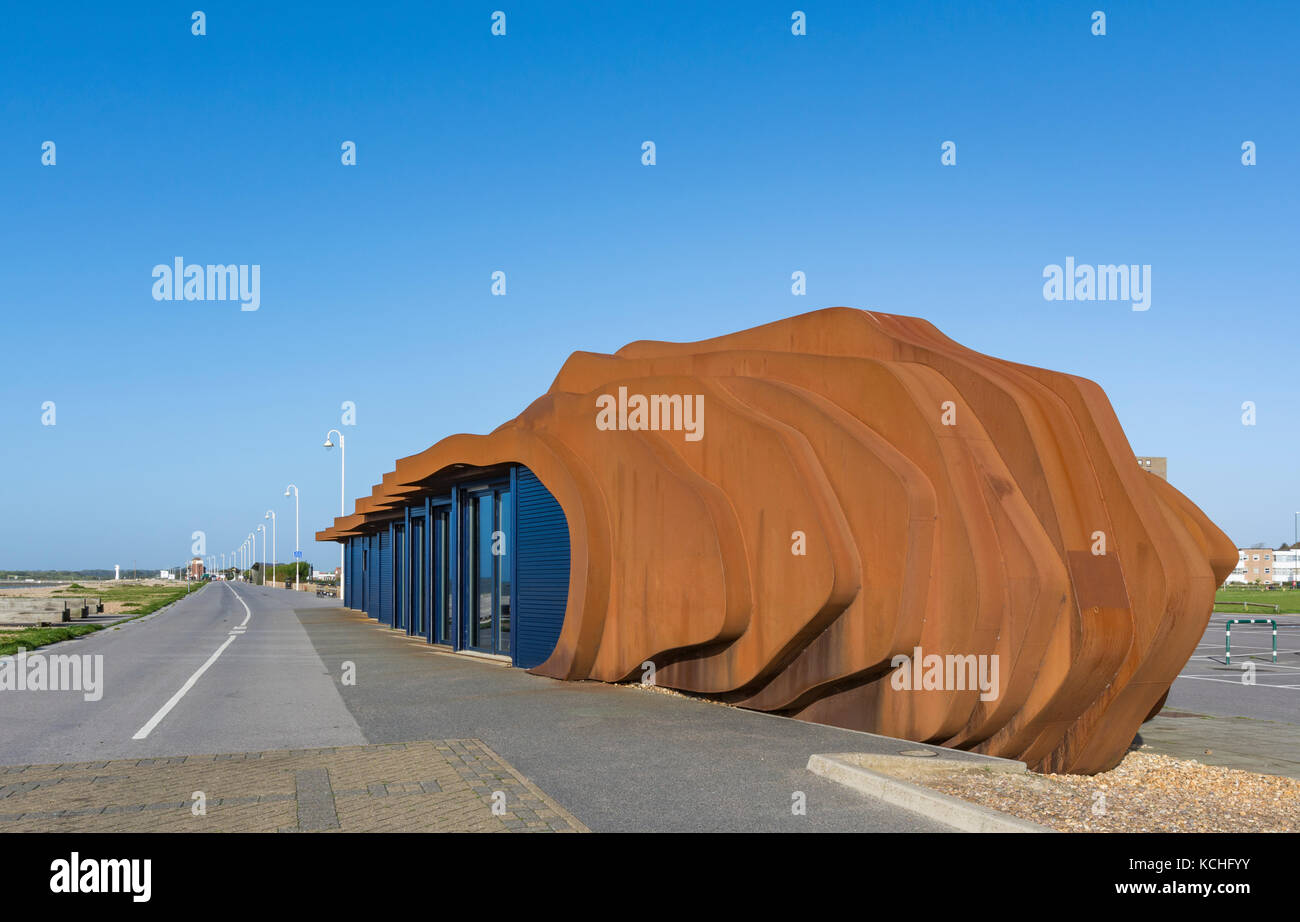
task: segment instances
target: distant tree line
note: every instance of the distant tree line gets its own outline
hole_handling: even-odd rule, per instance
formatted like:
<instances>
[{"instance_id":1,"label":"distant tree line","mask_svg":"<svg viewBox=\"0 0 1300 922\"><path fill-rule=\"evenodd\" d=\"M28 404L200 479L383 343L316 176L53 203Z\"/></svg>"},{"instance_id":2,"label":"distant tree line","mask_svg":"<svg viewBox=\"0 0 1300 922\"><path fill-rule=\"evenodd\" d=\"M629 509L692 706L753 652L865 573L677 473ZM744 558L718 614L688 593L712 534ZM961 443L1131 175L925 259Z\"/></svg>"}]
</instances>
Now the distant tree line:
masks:
<instances>
[{"instance_id":1,"label":"distant tree line","mask_svg":"<svg viewBox=\"0 0 1300 922\"><path fill-rule=\"evenodd\" d=\"M43 581L60 581L80 579L99 580L112 579L114 575L113 569L88 569L86 570L0 570L0 579L33 579ZM162 567L151 570L146 569L142 571L146 576L151 574L156 575ZM124 570L124 576L132 571Z\"/></svg>"}]
</instances>

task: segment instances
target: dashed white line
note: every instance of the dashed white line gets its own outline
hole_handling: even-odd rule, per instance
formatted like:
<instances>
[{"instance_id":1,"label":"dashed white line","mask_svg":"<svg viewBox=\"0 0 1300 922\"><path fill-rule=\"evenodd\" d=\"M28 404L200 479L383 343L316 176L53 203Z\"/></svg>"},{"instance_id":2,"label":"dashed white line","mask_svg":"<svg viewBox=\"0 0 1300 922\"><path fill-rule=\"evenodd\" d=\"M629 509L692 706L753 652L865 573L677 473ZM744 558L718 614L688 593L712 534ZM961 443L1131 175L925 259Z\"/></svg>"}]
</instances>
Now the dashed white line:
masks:
<instances>
[{"instance_id":1,"label":"dashed white line","mask_svg":"<svg viewBox=\"0 0 1300 922\"><path fill-rule=\"evenodd\" d=\"M199 667L170 699L151 717L149 721L131 737L136 740L145 739L194 685L204 673L236 638L237 634L233 630L226 640L208 659L203 665ZM237 630L241 632L251 617L251 611L245 602L227 581L225 584L245 608L246 617Z\"/></svg>"}]
</instances>

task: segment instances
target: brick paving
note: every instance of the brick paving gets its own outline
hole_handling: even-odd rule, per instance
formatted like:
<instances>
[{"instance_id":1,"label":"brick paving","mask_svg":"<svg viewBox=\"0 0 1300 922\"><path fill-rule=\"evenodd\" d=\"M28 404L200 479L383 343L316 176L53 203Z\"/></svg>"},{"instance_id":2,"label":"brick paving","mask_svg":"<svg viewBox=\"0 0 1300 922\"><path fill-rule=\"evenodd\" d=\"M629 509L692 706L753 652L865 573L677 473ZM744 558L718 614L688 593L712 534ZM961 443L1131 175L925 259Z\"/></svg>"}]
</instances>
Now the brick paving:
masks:
<instances>
[{"instance_id":1,"label":"brick paving","mask_svg":"<svg viewBox=\"0 0 1300 922\"><path fill-rule=\"evenodd\" d=\"M399 832L586 832L588 828L516 771L479 739L460 739L312 749L0 767L0 832ZM199 791L205 799L205 811L195 814Z\"/></svg>"}]
</instances>

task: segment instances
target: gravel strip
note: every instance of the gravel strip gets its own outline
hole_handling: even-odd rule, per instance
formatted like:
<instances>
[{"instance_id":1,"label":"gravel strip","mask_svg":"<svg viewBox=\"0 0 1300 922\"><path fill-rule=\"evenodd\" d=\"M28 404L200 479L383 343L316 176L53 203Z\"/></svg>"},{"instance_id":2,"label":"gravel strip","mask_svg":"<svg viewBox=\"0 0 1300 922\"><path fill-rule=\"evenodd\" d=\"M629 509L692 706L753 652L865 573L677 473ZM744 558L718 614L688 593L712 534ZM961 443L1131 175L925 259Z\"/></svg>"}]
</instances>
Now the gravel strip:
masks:
<instances>
[{"instance_id":1,"label":"gravel strip","mask_svg":"<svg viewBox=\"0 0 1300 922\"><path fill-rule=\"evenodd\" d=\"M1300 829L1300 780L1208 765L1140 750L1131 751L1115 769L1099 775L956 773L927 777L916 782L935 790L1065 832L1294 832Z\"/></svg>"}]
</instances>

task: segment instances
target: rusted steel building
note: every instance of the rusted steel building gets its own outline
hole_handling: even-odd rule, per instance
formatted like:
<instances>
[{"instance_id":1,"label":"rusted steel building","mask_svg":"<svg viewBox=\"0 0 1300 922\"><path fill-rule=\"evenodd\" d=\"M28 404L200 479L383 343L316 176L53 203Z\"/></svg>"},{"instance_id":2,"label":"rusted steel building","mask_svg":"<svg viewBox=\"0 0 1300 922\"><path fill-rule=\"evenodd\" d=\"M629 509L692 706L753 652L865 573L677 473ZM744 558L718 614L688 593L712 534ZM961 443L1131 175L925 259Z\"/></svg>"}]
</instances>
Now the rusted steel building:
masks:
<instances>
[{"instance_id":1,"label":"rusted steel building","mask_svg":"<svg viewBox=\"0 0 1300 922\"><path fill-rule=\"evenodd\" d=\"M454 435L406 459L316 539L345 543L347 605L394 627L468 653L498 656L552 678L624 681L653 664L657 684L787 716L1025 760L1045 770L1095 772L1115 765L1193 651L1209 619L1215 589L1238 562L1234 545L1189 499L1138 464L1104 392L1087 379L992 358L956 344L924 320L833 307L698 343L636 342L611 355L575 352L543 396L488 436Z\"/></svg>"}]
</instances>

